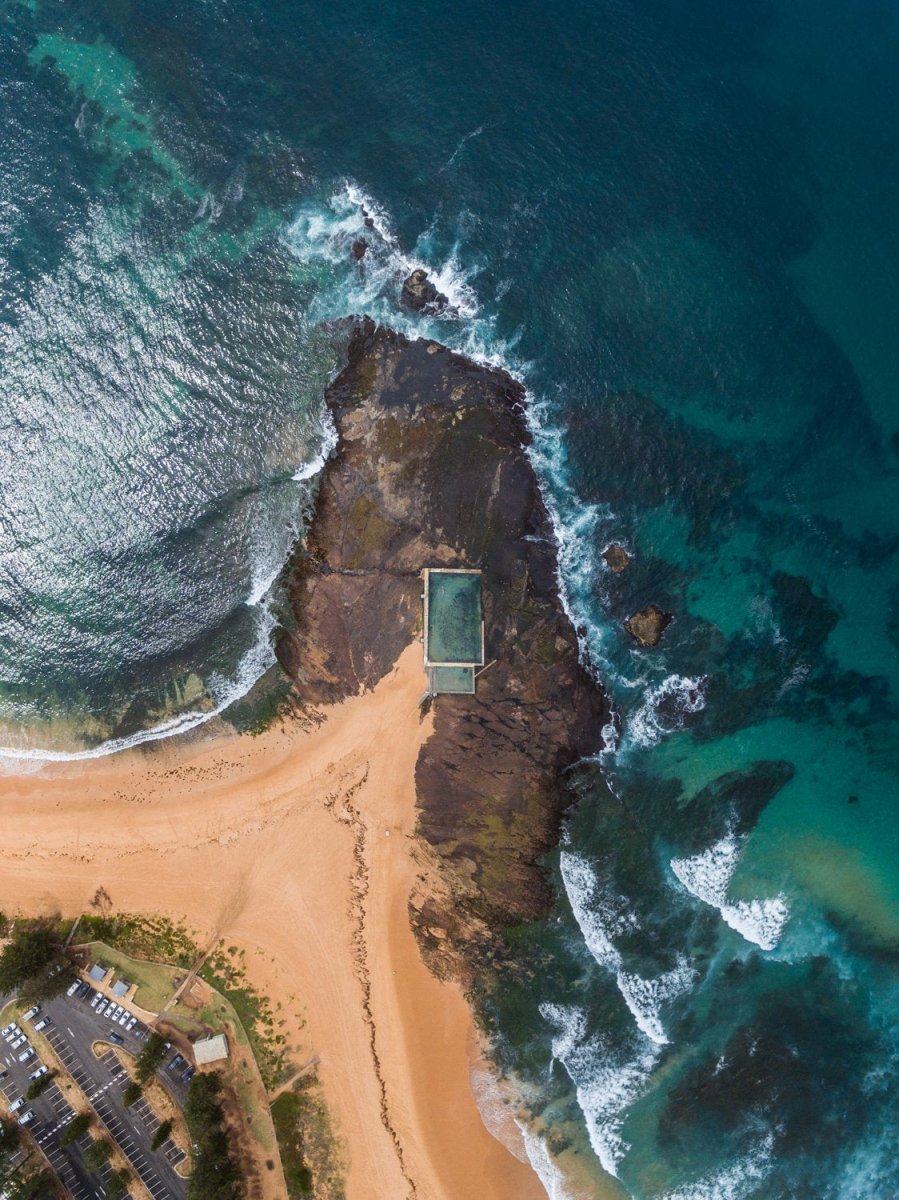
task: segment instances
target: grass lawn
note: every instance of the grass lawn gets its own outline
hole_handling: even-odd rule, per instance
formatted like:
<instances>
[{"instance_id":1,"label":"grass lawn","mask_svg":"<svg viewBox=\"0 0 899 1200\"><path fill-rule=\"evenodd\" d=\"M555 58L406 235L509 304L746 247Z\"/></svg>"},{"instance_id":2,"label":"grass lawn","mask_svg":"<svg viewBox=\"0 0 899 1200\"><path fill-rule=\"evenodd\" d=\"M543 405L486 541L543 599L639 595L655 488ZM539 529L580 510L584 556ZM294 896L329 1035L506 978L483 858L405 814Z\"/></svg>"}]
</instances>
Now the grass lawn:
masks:
<instances>
[{"instance_id":1,"label":"grass lawn","mask_svg":"<svg viewBox=\"0 0 899 1200\"><path fill-rule=\"evenodd\" d=\"M183 969L160 963L145 962L131 958L101 942L91 942L92 957L115 969L117 975L138 986L134 1003L151 1012L159 1012L175 989L174 979L186 975Z\"/></svg>"}]
</instances>

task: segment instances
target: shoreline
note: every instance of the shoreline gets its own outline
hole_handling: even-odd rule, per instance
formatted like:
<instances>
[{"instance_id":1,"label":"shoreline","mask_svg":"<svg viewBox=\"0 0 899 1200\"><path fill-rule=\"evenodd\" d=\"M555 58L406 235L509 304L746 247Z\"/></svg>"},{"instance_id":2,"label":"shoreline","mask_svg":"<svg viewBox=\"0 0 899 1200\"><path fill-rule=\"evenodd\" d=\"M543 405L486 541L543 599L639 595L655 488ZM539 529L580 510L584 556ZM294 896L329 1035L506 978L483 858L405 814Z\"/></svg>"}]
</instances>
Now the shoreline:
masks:
<instances>
[{"instance_id":1,"label":"shoreline","mask_svg":"<svg viewBox=\"0 0 899 1200\"><path fill-rule=\"evenodd\" d=\"M419 869L411 848L416 817L414 764L433 720L419 721L417 706L424 675L418 643L411 644L374 690L320 710L324 720L311 730L289 722L254 738L232 734L208 741L167 742L149 754L137 751L0 777L5 843L0 858L0 897L6 910L71 915L88 908L98 886L107 889L115 910L157 912L183 922L209 940L221 937L247 950L247 972L277 1004L300 1058L315 1056L334 1130L346 1151L348 1200L388 1196L540 1200L545 1194L535 1174L490 1134L483 1123L470 1086L469 1048L474 1022L459 985L436 980L422 960L408 917L408 893Z\"/></svg>"}]
</instances>

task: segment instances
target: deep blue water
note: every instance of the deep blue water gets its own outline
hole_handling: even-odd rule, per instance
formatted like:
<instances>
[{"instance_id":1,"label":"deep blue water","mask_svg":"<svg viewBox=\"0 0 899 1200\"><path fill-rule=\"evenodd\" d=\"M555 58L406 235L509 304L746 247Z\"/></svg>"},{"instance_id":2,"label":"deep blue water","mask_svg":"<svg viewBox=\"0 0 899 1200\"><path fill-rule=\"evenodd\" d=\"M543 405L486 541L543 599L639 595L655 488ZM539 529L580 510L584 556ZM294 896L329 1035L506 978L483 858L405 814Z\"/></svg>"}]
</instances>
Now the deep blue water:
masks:
<instances>
[{"instance_id":1,"label":"deep blue water","mask_svg":"<svg viewBox=\"0 0 899 1200\"><path fill-rule=\"evenodd\" d=\"M559 902L550 921L508 933L510 959L535 969L500 971L489 1001L502 1062L517 1075L534 1117L531 1150L551 1192L556 1161L571 1175L616 1173L625 1195L676 1200L899 1196L896 1148L899 879L897 708L899 701L899 346L895 281L899 276L899 7L894 0L506 4L187 2L5 0L0 48L0 484L0 694L7 744L70 751L196 721L241 693L271 661L270 587L301 524L315 461L322 448L321 392L343 349L318 322L360 310L510 366L528 383L539 466L560 531L565 591L588 657L613 696L621 726L575 774L565 845L550 860ZM428 266L456 304L456 314L418 324L397 309L398 283L411 264ZM619 622L650 600L676 614L658 650L636 650ZM366 206L377 220L362 272L348 254ZM600 553L614 539L634 554L627 572L612 576Z\"/></svg>"}]
</instances>

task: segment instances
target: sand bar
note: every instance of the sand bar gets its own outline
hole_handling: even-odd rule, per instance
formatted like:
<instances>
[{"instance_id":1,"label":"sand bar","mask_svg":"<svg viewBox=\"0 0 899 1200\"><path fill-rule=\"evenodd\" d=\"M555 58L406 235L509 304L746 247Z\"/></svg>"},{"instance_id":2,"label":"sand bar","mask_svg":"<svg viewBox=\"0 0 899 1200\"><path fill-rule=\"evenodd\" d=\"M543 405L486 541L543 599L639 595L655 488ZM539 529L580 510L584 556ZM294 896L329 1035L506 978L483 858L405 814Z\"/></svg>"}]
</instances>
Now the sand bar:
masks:
<instances>
[{"instance_id":1,"label":"sand bar","mask_svg":"<svg viewBox=\"0 0 899 1200\"><path fill-rule=\"evenodd\" d=\"M328 709L322 724L310 730L291 723L256 738L229 736L206 741L160 743L154 748L0 777L4 832L0 860L0 908L8 912L73 914L87 909L98 886L107 889L115 911L157 911L244 949L252 978L282 1009L304 1054L317 1056L327 1102L346 1151L348 1200L375 1198L537 1200L545 1195L536 1177L484 1128L469 1087L472 1017L458 987L436 981L423 964L408 923L407 900L413 876L414 763L430 724L419 720L416 702L423 689L421 649L410 646L375 690Z\"/></svg>"}]
</instances>

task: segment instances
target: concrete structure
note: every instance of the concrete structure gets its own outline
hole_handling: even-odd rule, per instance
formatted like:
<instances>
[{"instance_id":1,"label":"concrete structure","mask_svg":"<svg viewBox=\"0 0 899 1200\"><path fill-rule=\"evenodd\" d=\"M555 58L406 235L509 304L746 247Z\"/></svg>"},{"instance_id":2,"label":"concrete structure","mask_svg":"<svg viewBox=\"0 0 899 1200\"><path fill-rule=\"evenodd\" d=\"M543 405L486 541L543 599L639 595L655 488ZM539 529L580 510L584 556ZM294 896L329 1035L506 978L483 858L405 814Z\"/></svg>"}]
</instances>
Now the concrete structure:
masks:
<instances>
[{"instance_id":1,"label":"concrete structure","mask_svg":"<svg viewBox=\"0 0 899 1200\"><path fill-rule=\"evenodd\" d=\"M424 660L430 694L473 694L475 690L475 668L484 666L484 628L481 587L481 572L476 570L434 568L424 570Z\"/></svg>"},{"instance_id":2,"label":"concrete structure","mask_svg":"<svg viewBox=\"0 0 899 1200\"><path fill-rule=\"evenodd\" d=\"M88 969L88 975L91 980L98 983L102 983L110 970L100 962L96 962Z\"/></svg>"},{"instance_id":3,"label":"concrete structure","mask_svg":"<svg viewBox=\"0 0 899 1200\"><path fill-rule=\"evenodd\" d=\"M120 979L111 986L111 994L119 998L126 996L131 987L130 983L124 979Z\"/></svg>"},{"instance_id":4,"label":"concrete structure","mask_svg":"<svg viewBox=\"0 0 899 1200\"><path fill-rule=\"evenodd\" d=\"M193 1046L196 1064L202 1065L227 1059L229 1054L227 1039L223 1033L196 1041Z\"/></svg>"}]
</instances>

